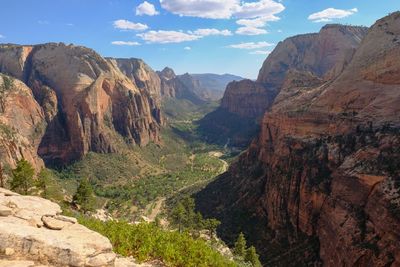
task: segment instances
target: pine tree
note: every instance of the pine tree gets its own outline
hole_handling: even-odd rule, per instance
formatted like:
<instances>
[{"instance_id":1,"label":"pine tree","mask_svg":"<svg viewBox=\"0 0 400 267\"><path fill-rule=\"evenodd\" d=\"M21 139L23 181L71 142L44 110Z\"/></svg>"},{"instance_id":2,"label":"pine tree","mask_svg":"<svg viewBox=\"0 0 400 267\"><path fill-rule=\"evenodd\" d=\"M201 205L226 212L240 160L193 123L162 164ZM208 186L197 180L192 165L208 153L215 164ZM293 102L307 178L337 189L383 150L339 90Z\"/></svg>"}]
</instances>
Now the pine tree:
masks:
<instances>
[{"instance_id":1,"label":"pine tree","mask_svg":"<svg viewBox=\"0 0 400 267\"><path fill-rule=\"evenodd\" d=\"M237 256L242 257L244 258L246 254L246 241L243 233L241 232L238 237L237 241L235 243L234 250L234 254Z\"/></svg>"},{"instance_id":2,"label":"pine tree","mask_svg":"<svg viewBox=\"0 0 400 267\"><path fill-rule=\"evenodd\" d=\"M38 175L36 183L36 185L42 192L41 191L41 196L45 198L48 198L50 178L51 175L48 169L42 168Z\"/></svg>"},{"instance_id":3,"label":"pine tree","mask_svg":"<svg viewBox=\"0 0 400 267\"><path fill-rule=\"evenodd\" d=\"M182 232L182 230L186 215L185 208L181 202L179 202L176 206L172 212L172 219L174 224L178 226L179 232Z\"/></svg>"},{"instance_id":4,"label":"pine tree","mask_svg":"<svg viewBox=\"0 0 400 267\"><path fill-rule=\"evenodd\" d=\"M262 266L260 261L259 259L259 255L258 255L254 246L252 246L246 250L246 254L244 260L247 262L251 263L253 267L260 267Z\"/></svg>"},{"instance_id":5,"label":"pine tree","mask_svg":"<svg viewBox=\"0 0 400 267\"><path fill-rule=\"evenodd\" d=\"M22 194L28 194L28 190L33 186L33 179L35 172L34 168L32 166L29 162L24 159L22 159L17 162L17 164L16 168L12 170L12 179L10 183L11 187L11 190L14 190Z\"/></svg>"},{"instance_id":6,"label":"pine tree","mask_svg":"<svg viewBox=\"0 0 400 267\"><path fill-rule=\"evenodd\" d=\"M89 179L81 179L80 183L77 189L77 191L73 197L73 199L74 203L78 204L83 211L85 212L94 210L94 202L95 202L93 190L91 185L88 180Z\"/></svg>"}]
</instances>

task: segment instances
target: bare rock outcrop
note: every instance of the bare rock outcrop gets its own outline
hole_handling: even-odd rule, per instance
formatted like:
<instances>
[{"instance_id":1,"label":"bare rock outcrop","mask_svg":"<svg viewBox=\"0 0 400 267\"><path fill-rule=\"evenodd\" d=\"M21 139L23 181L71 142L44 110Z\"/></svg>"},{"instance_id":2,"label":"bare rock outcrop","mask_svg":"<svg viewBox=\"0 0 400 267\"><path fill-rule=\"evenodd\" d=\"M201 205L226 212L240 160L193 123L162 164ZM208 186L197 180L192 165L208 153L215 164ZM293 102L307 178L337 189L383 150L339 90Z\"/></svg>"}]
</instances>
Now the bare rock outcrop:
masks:
<instances>
[{"instance_id":1,"label":"bare rock outcrop","mask_svg":"<svg viewBox=\"0 0 400 267\"><path fill-rule=\"evenodd\" d=\"M152 263L144 264L137 264L133 258L124 258L117 255L112 251L112 246L109 240L105 237L79 224L75 218L60 215L61 209L59 205L43 198L32 196L23 196L3 188L0 189L0 266L8 267L47 266L59 266L116 267L137 267L164 266L161 264Z\"/></svg>"},{"instance_id":2,"label":"bare rock outcrop","mask_svg":"<svg viewBox=\"0 0 400 267\"><path fill-rule=\"evenodd\" d=\"M252 243L256 245L267 266L301 266L310 264L328 266L400 266L400 149L400 94L399 87L400 29L400 13L396 12L378 21L372 26L356 51L339 76L331 80L329 72L321 76L307 68L288 72L272 109L264 114L260 134L252 142L249 148L229 170L198 195L198 205L202 211L219 218L230 229L221 234L230 241L241 231L245 231Z\"/></svg>"},{"instance_id":3,"label":"bare rock outcrop","mask_svg":"<svg viewBox=\"0 0 400 267\"><path fill-rule=\"evenodd\" d=\"M47 124L45 134L39 146L38 153L47 163L54 165L61 165L80 158L90 151L105 153L118 151L125 141L141 145L145 145L151 141L159 142L159 128L161 119L157 100L152 98L152 93L141 89L126 76L122 72L115 64L103 58L91 49L77 46L52 43L48 44L32 46L0 45L0 71L21 80L31 89L36 100L43 109Z\"/></svg>"}]
</instances>

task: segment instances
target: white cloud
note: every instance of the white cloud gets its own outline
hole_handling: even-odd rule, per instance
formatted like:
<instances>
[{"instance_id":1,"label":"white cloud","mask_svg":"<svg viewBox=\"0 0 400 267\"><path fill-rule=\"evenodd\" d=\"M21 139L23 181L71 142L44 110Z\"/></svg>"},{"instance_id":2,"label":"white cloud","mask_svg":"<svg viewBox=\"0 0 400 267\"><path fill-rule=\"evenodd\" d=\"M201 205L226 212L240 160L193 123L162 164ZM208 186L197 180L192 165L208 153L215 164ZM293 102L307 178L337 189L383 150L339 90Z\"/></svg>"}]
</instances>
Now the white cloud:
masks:
<instances>
[{"instance_id":1,"label":"white cloud","mask_svg":"<svg viewBox=\"0 0 400 267\"><path fill-rule=\"evenodd\" d=\"M191 49L191 47L187 46L183 48L185 49L184 50L190 51Z\"/></svg>"},{"instance_id":2,"label":"white cloud","mask_svg":"<svg viewBox=\"0 0 400 267\"><path fill-rule=\"evenodd\" d=\"M158 31L149 31L145 33L137 34L137 36L141 37L141 38L149 43L179 43L189 41L193 41L202 38L202 36L182 32L178 31L167 31L162 30Z\"/></svg>"},{"instance_id":3,"label":"white cloud","mask_svg":"<svg viewBox=\"0 0 400 267\"><path fill-rule=\"evenodd\" d=\"M280 19L276 15L284 10L285 8L283 4L270 0L260 0L255 2L247 3L237 0L160 0L161 6L169 12L182 16L186 16L216 19L228 19L233 17L238 18L248 18L265 17L268 21L272 21Z\"/></svg>"},{"instance_id":4,"label":"white cloud","mask_svg":"<svg viewBox=\"0 0 400 267\"><path fill-rule=\"evenodd\" d=\"M114 41L110 44L121 46L139 46L140 44L141 43L130 41Z\"/></svg>"},{"instance_id":5,"label":"white cloud","mask_svg":"<svg viewBox=\"0 0 400 267\"><path fill-rule=\"evenodd\" d=\"M285 8L282 3L278 3L272 0L261 0L257 2L243 3L235 10L234 16L238 18L254 18L261 17L268 21L275 21L280 19L275 15L283 11Z\"/></svg>"},{"instance_id":6,"label":"white cloud","mask_svg":"<svg viewBox=\"0 0 400 267\"><path fill-rule=\"evenodd\" d=\"M5 38L5 36L1 34L0 35L0 39Z\"/></svg>"},{"instance_id":7,"label":"white cloud","mask_svg":"<svg viewBox=\"0 0 400 267\"><path fill-rule=\"evenodd\" d=\"M138 6L137 5L136 11L136 15L142 16L140 15L145 15L152 16L157 15L160 13L155 9L154 5L146 1L143 2L143 3Z\"/></svg>"},{"instance_id":8,"label":"white cloud","mask_svg":"<svg viewBox=\"0 0 400 267\"><path fill-rule=\"evenodd\" d=\"M254 27L241 27L236 30L236 34L243 35L259 35L269 33L264 29L262 29Z\"/></svg>"},{"instance_id":9,"label":"white cloud","mask_svg":"<svg viewBox=\"0 0 400 267\"><path fill-rule=\"evenodd\" d=\"M205 36L216 35L228 36L232 35L232 32L228 30L220 30L212 28L211 29L207 28L205 29L197 29L197 30L193 32L189 32L189 33L201 36Z\"/></svg>"},{"instance_id":10,"label":"white cloud","mask_svg":"<svg viewBox=\"0 0 400 267\"><path fill-rule=\"evenodd\" d=\"M332 8L327 8L325 10L311 14L308 18L310 20L314 22L327 22L336 19L344 18L354 14L358 12L357 8L350 9L348 10L344 10Z\"/></svg>"},{"instance_id":11,"label":"white cloud","mask_svg":"<svg viewBox=\"0 0 400 267\"><path fill-rule=\"evenodd\" d=\"M267 51L261 50L255 50L257 51L253 51L248 54L257 55L269 55L271 52L272 51L266 50Z\"/></svg>"},{"instance_id":12,"label":"white cloud","mask_svg":"<svg viewBox=\"0 0 400 267\"><path fill-rule=\"evenodd\" d=\"M229 45L228 47L232 48L241 49L247 49L249 50L254 49L258 49L267 47L274 46L274 44L266 42L247 42L249 43L244 43Z\"/></svg>"},{"instance_id":13,"label":"white cloud","mask_svg":"<svg viewBox=\"0 0 400 267\"><path fill-rule=\"evenodd\" d=\"M240 25L248 27L264 27L266 24L268 20L266 18L262 17L258 18L252 19L241 19L236 21L237 24Z\"/></svg>"},{"instance_id":14,"label":"white cloud","mask_svg":"<svg viewBox=\"0 0 400 267\"><path fill-rule=\"evenodd\" d=\"M239 0L160 0L161 7L170 12L177 15L184 16L198 17L203 18L222 19L226 19L231 18L232 14L239 4Z\"/></svg>"},{"instance_id":15,"label":"white cloud","mask_svg":"<svg viewBox=\"0 0 400 267\"><path fill-rule=\"evenodd\" d=\"M139 23L135 23L127 20L117 20L113 22L114 28L124 30L129 30L142 31L148 29L148 26L144 24Z\"/></svg>"}]
</instances>

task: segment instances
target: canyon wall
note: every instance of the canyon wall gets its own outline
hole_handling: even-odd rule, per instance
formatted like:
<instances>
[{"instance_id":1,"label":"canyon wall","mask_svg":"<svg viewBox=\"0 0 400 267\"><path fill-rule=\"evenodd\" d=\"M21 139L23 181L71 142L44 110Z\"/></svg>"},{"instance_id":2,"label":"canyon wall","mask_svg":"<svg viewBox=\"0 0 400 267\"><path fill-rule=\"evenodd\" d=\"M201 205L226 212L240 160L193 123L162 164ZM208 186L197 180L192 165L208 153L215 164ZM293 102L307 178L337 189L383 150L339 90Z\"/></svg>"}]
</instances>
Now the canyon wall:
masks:
<instances>
[{"instance_id":1,"label":"canyon wall","mask_svg":"<svg viewBox=\"0 0 400 267\"><path fill-rule=\"evenodd\" d=\"M321 72L307 66L288 71L283 79L273 71L264 71L275 69L266 61L258 79L272 84L276 82L283 84L273 105L263 116L260 133L251 143L249 148L227 172L219 177L196 196L199 209L204 213L222 220L221 234L228 242L232 242L240 231L244 232L261 254L264 263L268 266L304 266L308 265L339 266L398 266L400 262L400 94L399 86L400 68L400 11L376 22L370 29L358 48L345 61L340 60L318 68ZM324 30L332 30L332 26L326 26Z\"/></svg>"},{"instance_id":2,"label":"canyon wall","mask_svg":"<svg viewBox=\"0 0 400 267\"><path fill-rule=\"evenodd\" d=\"M159 131L161 121L159 100L152 97L157 93L150 90L155 88L148 87L148 91L139 86L121 72L116 63L105 59L92 50L84 47L52 43L33 46L0 45L0 72L6 74L22 81L30 88L36 101L40 106L44 115L46 125L44 135L40 142L37 154L49 165L63 165L80 158L90 151L105 153L118 151L128 143L144 145L151 141L158 142L160 138Z\"/></svg>"},{"instance_id":3,"label":"canyon wall","mask_svg":"<svg viewBox=\"0 0 400 267\"><path fill-rule=\"evenodd\" d=\"M362 27L335 25L324 26L319 33L298 35L287 39L279 43L265 61L256 81L245 80L229 84L222 99L220 108L207 116L199 124L208 139L220 143L225 143L229 138L234 146L246 147L257 131L259 122L265 111L269 109L280 91L287 75L291 71L311 72L311 74L324 80L331 80L338 76L351 59L356 49L367 32L367 28ZM245 120L249 120L247 126L236 127L235 121ZM233 117L228 122L223 117ZM208 128L212 134L206 133Z\"/></svg>"}]
</instances>

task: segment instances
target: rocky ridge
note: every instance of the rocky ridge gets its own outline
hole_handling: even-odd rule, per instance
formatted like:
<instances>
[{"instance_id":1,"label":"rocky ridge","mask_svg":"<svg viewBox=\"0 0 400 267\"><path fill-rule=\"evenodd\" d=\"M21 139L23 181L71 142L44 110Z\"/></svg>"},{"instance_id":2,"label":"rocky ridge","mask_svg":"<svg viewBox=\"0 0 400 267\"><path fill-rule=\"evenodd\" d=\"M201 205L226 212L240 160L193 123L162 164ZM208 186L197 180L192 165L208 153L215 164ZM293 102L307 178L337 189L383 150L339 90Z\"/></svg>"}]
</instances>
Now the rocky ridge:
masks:
<instances>
[{"instance_id":1,"label":"rocky ridge","mask_svg":"<svg viewBox=\"0 0 400 267\"><path fill-rule=\"evenodd\" d=\"M400 54L400 13L396 12L376 22L346 64L331 64L334 68L326 68L325 74L314 71L308 67L292 70L285 75L282 87L272 107L263 117L260 134L252 142L249 148L229 170L197 195L198 205L201 211L221 219L226 230L222 235L228 240L234 239L238 232L244 231L261 254L267 266L302 266L306 265L341 266L398 266L400 262L400 219L398 215L400 210L400 128L399 113L400 93L398 89L400 68L399 62ZM260 75L261 80L275 83L280 76L272 75L273 71L268 75ZM266 60L262 70L273 69ZM344 70L332 76L332 70ZM324 30L333 30L330 25ZM313 34L304 38L313 38Z\"/></svg>"}]
</instances>

